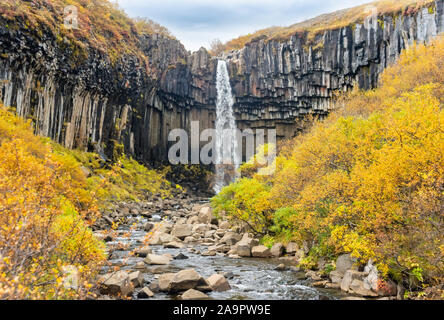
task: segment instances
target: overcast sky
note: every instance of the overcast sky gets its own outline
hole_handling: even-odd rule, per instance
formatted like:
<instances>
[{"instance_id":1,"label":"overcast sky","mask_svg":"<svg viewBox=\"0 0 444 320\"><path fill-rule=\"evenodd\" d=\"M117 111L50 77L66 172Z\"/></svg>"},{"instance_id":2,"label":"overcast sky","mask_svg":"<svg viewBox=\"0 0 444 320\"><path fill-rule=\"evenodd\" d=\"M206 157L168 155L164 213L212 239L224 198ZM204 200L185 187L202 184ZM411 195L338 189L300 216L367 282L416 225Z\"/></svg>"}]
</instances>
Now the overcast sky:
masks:
<instances>
[{"instance_id":1,"label":"overcast sky","mask_svg":"<svg viewBox=\"0 0 444 320\"><path fill-rule=\"evenodd\" d=\"M370 0L224 0L220 1L210 0L116 0L130 17L144 17L149 18L167 27L185 46L189 50L194 51L203 46L208 48L210 43L213 39L218 38L223 42L257 30L273 26L286 26L326 13L370 2Z\"/></svg>"}]
</instances>

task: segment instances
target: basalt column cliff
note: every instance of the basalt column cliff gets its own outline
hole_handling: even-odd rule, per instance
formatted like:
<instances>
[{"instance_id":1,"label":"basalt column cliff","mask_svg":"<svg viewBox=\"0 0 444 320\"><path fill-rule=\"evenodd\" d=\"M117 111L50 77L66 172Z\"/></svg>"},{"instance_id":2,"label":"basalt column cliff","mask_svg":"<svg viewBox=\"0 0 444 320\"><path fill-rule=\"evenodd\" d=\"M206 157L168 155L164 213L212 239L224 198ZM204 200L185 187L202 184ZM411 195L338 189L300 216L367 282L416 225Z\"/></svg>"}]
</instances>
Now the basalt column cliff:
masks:
<instances>
[{"instance_id":1,"label":"basalt column cliff","mask_svg":"<svg viewBox=\"0 0 444 320\"><path fill-rule=\"evenodd\" d=\"M113 60L110 54L85 44L81 55L69 39L61 37L42 22L39 30L27 26L26 19L10 18L3 3L0 8L0 98L6 106L14 107L21 116L31 118L35 124L36 132L72 148L79 148L99 151L111 158L118 148L142 161L163 161L167 159L169 145L168 134L171 129L180 128L190 130L191 121L199 121L201 130L214 127L216 111L216 82L217 58L212 56L203 48L194 53L187 52L181 43L173 38L158 34L138 34L137 46L145 58L127 53ZM234 109L239 128L277 128L278 138L294 137L301 129L301 124L306 114L325 115L332 109L331 98L335 91L351 89L357 82L363 89L375 86L383 69L396 60L403 49L417 41L426 42L444 31L444 0L438 0L419 10L408 12L379 15L374 23L358 22L348 26L318 33L312 40L300 32L286 40L257 39L247 44L243 49L225 54L235 99ZM46 10L45 1L35 1L38 10Z\"/></svg>"}]
</instances>

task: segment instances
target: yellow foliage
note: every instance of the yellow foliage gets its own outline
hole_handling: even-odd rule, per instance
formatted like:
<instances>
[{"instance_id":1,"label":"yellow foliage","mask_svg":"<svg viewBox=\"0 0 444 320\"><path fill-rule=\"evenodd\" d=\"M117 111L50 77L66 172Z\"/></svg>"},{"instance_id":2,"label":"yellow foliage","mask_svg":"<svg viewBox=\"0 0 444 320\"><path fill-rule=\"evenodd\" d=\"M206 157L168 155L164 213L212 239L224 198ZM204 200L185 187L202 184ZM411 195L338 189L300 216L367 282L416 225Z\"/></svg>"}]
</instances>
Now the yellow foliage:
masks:
<instances>
[{"instance_id":1,"label":"yellow foliage","mask_svg":"<svg viewBox=\"0 0 444 320\"><path fill-rule=\"evenodd\" d=\"M73 150L69 150L45 138L35 136L30 123L16 116L7 110L0 103L0 194L0 299L62 299L85 298L91 294L92 282L105 259L105 245L95 237L89 227L99 215L99 209L108 206L113 202L121 200L140 200L151 194L158 194L165 197L169 196L170 186L162 173L146 168L132 159L121 157L118 162L110 166L100 160L99 155Z\"/></svg>"},{"instance_id":2,"label":"yellow foliage","mask_svg":"<svg viewBox=\"0 0 444 320\"><path fill-rule=\"evenodd\" d=\"M322 256L333 257L344 252L350 252L363 263L373 258L382 272L401 274L407 277L417 274L421 270L421 281L442 281L444 266L443 246L444 218L443 214L444 156L443 68L444 40L439 39L429 46L414 46L405 52L397 64L387 69L378 89L366 92L355 91L338 102L342 107L322 122L316 122L310 131L296 138L282 150L276 160L277 169L275 174L265 179L250 173L249 177L229 186L213 199L213 205L219 210L224 210L231 216L239 218L239 212L249 214L240 217L252 223L267 212L267 230L276 236L290 238L302 244L311 244L310 257L303 261L305 265L312 266L313 258ZM264 190L261 196L253 195L245 186L259 186Z\"/></svg>"}]
</instances>

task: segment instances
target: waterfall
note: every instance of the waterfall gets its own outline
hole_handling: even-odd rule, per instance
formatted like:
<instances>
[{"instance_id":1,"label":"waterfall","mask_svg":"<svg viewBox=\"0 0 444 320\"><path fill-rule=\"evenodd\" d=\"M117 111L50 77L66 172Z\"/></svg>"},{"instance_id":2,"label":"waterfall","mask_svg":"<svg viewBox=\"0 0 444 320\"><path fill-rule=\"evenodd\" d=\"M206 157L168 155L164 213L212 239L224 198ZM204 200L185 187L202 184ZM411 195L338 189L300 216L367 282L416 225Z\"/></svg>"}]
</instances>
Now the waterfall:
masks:
<instances>
[{"instance_id":1,"label":"waterfall","mask_svg":"<svg viewBox=\"0 0 444 320\"><path fill-rule=\"evenodd\" d=\"M216 116L216 141L215 146L216 164L216 168L214 186L214 192L219 193L224 186L234 181L237 175L237 171L239 164L238 144L236 138L236 123L233 111L234 98L233 98L227 66L225 61L219 59L217 67L216 87L217 91Z\"/></svg>"}]
</instances>

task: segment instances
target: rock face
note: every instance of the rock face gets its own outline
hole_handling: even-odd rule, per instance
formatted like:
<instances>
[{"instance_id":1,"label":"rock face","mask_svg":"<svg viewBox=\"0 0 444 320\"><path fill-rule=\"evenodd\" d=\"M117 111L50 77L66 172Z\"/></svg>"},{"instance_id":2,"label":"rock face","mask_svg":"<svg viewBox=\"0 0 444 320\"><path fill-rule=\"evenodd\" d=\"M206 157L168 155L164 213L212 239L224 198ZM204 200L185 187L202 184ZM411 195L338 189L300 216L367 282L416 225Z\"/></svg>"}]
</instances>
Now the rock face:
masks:
<instances>
[{"instance_id":1,"label":"rock face","mask_svg":"<svg viewBox=\"0 0 444 320\"><path fill-rule=\"evenodd\" d=\"M191 121L198 121L200 130L214 127L216 92L215 80L217 59L211 57L205 49L189 54L179 41L155 34L141 36L139 45L148 60L148 66L132 55L124 55L115 62L102 52L88 47L85 59L80 59L50 31L37 35L19 22L6 21L0 16L0 98L6 106L15 106L19 115L34 119L36 133L51 138L67 147L94 150L106 158L112 158L123 144L125 152L143 161L166 161L171 144L168 140L169 130L179 128L191 132ZM375 86L382 71L397 59L401 51L415 42L428 41L444 30L444 0L436 0L431 6L409 14L388 14L379 18L377 23L356 23L346 27L328 30L317 35L311 43L304 34L293 35L288 41L258 40L249 44L244 49L226 54L234 94L236 98L234 108L240 129L249 128L253 129L276 128L278 139L293 137L303 128L305 116L310 113L323 117L332 109L331 98L334 90L350 90L356 80L362 89Z\"/></svg>"}]
</instances>

